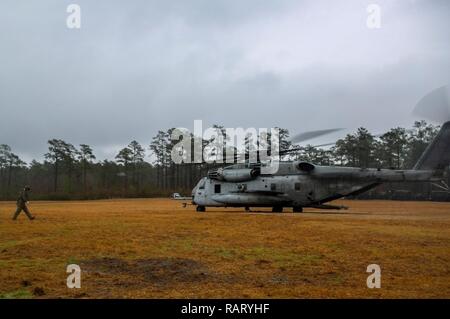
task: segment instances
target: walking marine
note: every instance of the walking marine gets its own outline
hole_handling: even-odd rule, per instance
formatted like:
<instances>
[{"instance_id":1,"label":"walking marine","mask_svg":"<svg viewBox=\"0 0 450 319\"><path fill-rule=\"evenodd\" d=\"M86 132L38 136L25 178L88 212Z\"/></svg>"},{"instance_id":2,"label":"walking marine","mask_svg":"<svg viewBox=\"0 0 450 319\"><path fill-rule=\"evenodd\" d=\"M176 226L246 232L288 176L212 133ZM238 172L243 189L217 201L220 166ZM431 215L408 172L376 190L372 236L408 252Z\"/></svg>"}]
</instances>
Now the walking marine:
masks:
<instances>
[{"instance_id":1,"label":"walking marine","mask_svg":"<svg viewBox=\"0 0 450 319\"><path fill-rule=\"evenodd\" d=\"M16 220L19 215L23 210L30 220L36 219L35 218L30 212L27 206L27 204L29 200L29 193L32 189L28 186L25 186L23 190L21 191L19 196L17 200L17 209L15 213L14 212L13 220Z\"/></svg>"}]
</instances>

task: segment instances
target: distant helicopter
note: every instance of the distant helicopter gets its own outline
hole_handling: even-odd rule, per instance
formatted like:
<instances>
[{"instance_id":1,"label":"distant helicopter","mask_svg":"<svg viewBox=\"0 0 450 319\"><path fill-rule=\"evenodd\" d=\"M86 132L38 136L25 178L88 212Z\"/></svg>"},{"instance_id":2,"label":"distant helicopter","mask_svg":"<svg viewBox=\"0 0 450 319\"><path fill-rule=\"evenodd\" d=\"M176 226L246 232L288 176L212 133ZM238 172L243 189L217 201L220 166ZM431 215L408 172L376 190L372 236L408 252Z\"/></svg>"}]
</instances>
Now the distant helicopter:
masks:
<instances>
[{"instance_id":1,"label":"distant helicopter","mask_svg":"<svg viewBox=\"0 0 450 319\"><path fill-rule=\"evenodd\" d=\"M204 212L207 207L244 207L247 211L252 207L271 207L273 212L282 212L284 208L292 208L294 212L302 212L305 207L324 209L342 209L347 207L325 204L332 201L343 197L361 194L385 182L431 182L448 192L450 187L442 180L450 164L450 115L448 111L448 99L446 105L443 109L448 112L439 117L449 119L442 126L438 134L430 144L412 169L404 170L327 166L320 166L304 161L281 161L276 163L278 170L274 173L264 175L262 168L266 165L273 165L273 161L237 164L209 171L207 176L202 178L192 191L192 202L198 212ZM436 95L443 94L439 89L432 92L422 99L418 106L425 104L431 100L436 100ZM319 136L336 130L308 132L303 138ZM279 155L287 154L290 150L280 150Z\"/></svg>"}]
</instances>

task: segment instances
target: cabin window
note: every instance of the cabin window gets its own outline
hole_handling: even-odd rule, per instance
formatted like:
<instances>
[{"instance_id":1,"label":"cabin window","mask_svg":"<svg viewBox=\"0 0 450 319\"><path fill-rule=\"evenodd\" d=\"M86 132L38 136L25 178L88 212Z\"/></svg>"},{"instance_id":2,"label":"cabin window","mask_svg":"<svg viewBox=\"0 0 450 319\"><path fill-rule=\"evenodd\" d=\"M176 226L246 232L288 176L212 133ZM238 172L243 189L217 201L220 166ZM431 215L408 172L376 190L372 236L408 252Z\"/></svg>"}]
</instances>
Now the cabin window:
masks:
<instances>
[{"instance_id":1,"label":"cabin window","mask_svg":"<svg viewBox=\"0 0 450 319\"><path fill-rule=\"evenodd\" d=\"M277 184L273 183L270 185L271 191L276 191L276 185Z\"/></svg>"},{"instance_id":2,"label":"cabin window","mask_svg":"<svg viewBox=\"0 0 450 319\"><path fill-rule=\"evenodd\" d=\"M301 184L299 183L295 183L294 185L295 191L300 191L301 189Z\"/></svg>"},{"instance_id":3,"label":"cabin window","mask_svg":"<svg viewBox=\"0 0 450 319\"><path fill-rule=\"evenodd\" d=\"M219 184L215 184L214 188L214 192L217 193L221 193L221 185Z\"/></svg>"}]
</instances>

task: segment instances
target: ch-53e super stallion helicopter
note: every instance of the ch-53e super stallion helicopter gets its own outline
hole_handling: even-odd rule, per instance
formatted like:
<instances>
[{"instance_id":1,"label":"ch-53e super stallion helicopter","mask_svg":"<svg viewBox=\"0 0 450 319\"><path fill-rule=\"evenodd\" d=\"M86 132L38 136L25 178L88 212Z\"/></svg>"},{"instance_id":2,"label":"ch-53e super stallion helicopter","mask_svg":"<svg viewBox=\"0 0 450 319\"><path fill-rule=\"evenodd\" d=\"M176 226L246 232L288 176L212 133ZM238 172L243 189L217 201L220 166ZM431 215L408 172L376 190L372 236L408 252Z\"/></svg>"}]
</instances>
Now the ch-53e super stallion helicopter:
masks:
<instances>
[{"instance_id":1,"label":"ch-53e super stallion helicopter","mask_svg":"<svg viewBox=\"0 0 450 319\"><path fill-rule=\"evenodd\" d=\"M320 166L304 161L290 161L277 163L278 169L275 173L264 174L261 169L264 165L270 165L274 163L242 163L209 171L207 176L201 179L192 191L192 204L197 205L196 210L202 213L208 207L245 207L248 211L249 207L272 207L272 212L282 212L284 208L293 208L293 212L302 212L305 207L328 209L340 209L345 207L325 204L329 202L344 197L363 193L385 182L442 182L438 186L448 191L449 187L442 179L450 164L450 121L446 121L442 126L438 134L430 144L412 169L408 170L400 170L328 166ZM434 95L443 93L434 91L422 99L422 104L433 99ZM335 130L316 131L313 135L321 135ZM279 155L285 154L289 151L280 150ZM447 113L445 119L450 120Z\"/></svg>"}]
</instances>

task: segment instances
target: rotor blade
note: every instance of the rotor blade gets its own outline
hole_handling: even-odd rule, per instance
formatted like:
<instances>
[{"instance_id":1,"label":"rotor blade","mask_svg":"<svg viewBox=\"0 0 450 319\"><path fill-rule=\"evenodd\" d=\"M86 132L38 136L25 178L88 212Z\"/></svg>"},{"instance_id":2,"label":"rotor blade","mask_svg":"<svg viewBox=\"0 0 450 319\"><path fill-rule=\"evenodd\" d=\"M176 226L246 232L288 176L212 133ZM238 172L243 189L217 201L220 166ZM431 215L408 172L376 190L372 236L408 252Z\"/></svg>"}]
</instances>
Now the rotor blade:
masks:
<instances>
[{"instance_id":1,"label":"rotor blade","mask_svg":"<svg viewBox=\"0 0 450 319\"><path fill-rule=\"evenodd\" d=\"M335 142L329 142L331 143L327 143L318 145L314 145L313 147L317 148L329 146L334 145L337 143Z\"/></svg>"},{"instance_id":2,"label":"rotor blade","mask_svg":"<svg viewBox=\"0 0 450 319\"><path fill-rule=\"evenodd\" d=\"M415 107L413 111L413 115L440 123L443 123L450 120L450 101L449 86L443 86L432 91L427 94L419 100Z\"/></svg>"},{"instance_id":3,"label":"rotor blade","mask_svg":"<svg viewBox=\"0 0 450 319\"><path fill-rule=\"evenodd\" d=\"M298 151L302 149L301 147L291 148L293 149L282 150L280 151L280 155L283 155ZM336 142L323 143L325 144L312 145L312 147L317 148L318 148L334 145L338 142L334 141ZM383 133L379 133L381 134L377 134L373 135L373 137L378 138L385 134Z\"/></svg>"},{"instance_id":4,"label":"rotor blade","mask_svg":"<svg viewBox=\"0 0 450 319\"><path fill-rule=\"evenodd\" d=\"M289 140L293 143L298 143L303 142L308 140L335 132L340 131L345 129L343 128L332 128L334 129L329 129L303 132L297 135ZM225 158L226 162L242 160L247 159L245 158L252 159L266 159L266 154L271 151L265 150L255 151L247 152L247 156L245 155L246 153L238 153L233 156L226 156ZM300 148L292 148L294 149L280 150L279 153L280 156L286 154L300 150ZM331 143L329 144L320 145L322 146L331 145L335 143ZM270 155L267 156L270 158Z\"/></svg>"},{"instance_id":5,"label":"rotor blade","mask_svg":"<svg viewBox=\"0 0 450 319\"><path fill-rule=\"evenodd\" d=\"M304 147L297 147L293 148L284 150L281 150L279 153L280 156L288 154L293 153L304 150ZM317 148L326 146L333 145L336 143L334 142L332 143L330 143L318 145L310 145L314 148Z\"/></svg>"},{"instance_id":6,"label":"rotor blade","mask_svg":"<svg viewBox=\"0 0 450 319\"><path fill-rule=\"evenodd\" d=\"M334 129L329 129L305 132L298 134L290 139L291 142L295 144L299 143L315 138L335 132L342 130L344 130L344 128L332 128Z\"/></svg>"},{"instance_id":7,"label":"rotor blade","mask_svg":"<svg viewBox=\"0 0 450 319\"><path fill-rule=\"evenodd\" d=\"M279 151L279 154L280 156L288 154L294 152L300 151L303 148L301 147L296 147L294 148L282 150Z\"/></svg>"}]
</instances>

